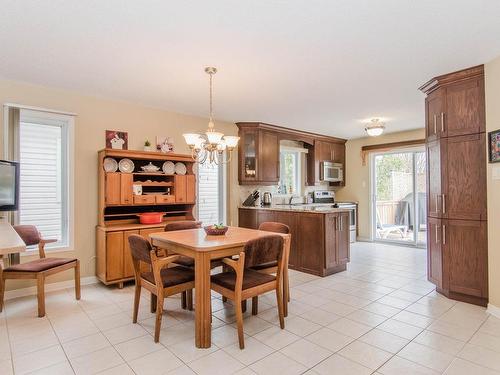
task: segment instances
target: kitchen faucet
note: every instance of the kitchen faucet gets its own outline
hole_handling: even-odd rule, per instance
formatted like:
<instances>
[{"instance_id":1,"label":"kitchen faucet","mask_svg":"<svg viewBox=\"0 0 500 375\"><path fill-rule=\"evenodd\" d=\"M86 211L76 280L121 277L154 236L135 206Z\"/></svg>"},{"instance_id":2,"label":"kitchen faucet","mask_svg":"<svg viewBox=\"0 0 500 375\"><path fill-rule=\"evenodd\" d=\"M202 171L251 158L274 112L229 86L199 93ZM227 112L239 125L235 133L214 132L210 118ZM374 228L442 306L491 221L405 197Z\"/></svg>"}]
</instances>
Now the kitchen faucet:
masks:
<instances>
[{"instance_id":1,"label":"kitchen faucet","mask_svg":"<svg viewBox=\"0 0 500 375\"><path fill-rule=\"evenodd\" d=\"M293 199L296 198L302 198L299 196L295 195L291 195L289 199L289 205L292 205Z\"/></svg>"}]
</instances>

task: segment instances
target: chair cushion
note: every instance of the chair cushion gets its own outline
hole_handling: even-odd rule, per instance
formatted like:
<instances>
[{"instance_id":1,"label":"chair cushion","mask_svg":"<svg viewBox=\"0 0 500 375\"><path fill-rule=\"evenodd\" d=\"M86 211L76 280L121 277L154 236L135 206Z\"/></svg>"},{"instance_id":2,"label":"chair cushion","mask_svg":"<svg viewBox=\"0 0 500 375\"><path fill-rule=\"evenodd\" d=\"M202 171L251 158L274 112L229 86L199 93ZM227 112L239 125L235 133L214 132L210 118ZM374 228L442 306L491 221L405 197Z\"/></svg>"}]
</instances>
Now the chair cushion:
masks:
<instances>
[{"instance_id":1,"label":"chair cushion","mask_svg":"<svg viewBox=\"0 0 500 375\"><path fill-rule=\"evenodd\" d=\"M164 288L173 286L189 282L194 280L194 271L190 269L183 267L173 267L171 268L165 268L161 270L161 276ZM152 272L146 272L141 274L141 277L150 282L154 284L155 282L154 277Z\"/></svg>"},{"instance_id":2,"label":"chair cushion","mask_svg":"<svg viewBox=\"0 0 500 375\"><path fill-rule=\"evenodd\" d=\"M65 264L73 262L77 260L76 258L42 258L36 260L16 265L11 266L5 269L4 268L4 272L40 272L48 270Z\"/></svg>"},{"instance_id":3,"label":"chair cushion","mask_svg":"<svg viewBox=\"0 0 500 375\"><path fill-rule=\"evenodd\" d=\"M247 289L270 282L276 280L276 276L257 272L250 269L244 269L243 285L242 290ZM216 284L228 289L233 290L235 289L236 279L236 273L231 271L232 272L224 272L211 276L211 281Z\"/></svg>"},{"instance_id":4,"label":"chair cushion","mask_svg":"<svg viewBox=\"0 0 500 375\"><path fill-rule=\"evenodd\" d=\"M278 262L277 261L273 261L275 262L271 262L257 265L251 267L251 269L256 270L261 270L273 267L277 267L278 266Z\"/></svg>"}]
</instances>

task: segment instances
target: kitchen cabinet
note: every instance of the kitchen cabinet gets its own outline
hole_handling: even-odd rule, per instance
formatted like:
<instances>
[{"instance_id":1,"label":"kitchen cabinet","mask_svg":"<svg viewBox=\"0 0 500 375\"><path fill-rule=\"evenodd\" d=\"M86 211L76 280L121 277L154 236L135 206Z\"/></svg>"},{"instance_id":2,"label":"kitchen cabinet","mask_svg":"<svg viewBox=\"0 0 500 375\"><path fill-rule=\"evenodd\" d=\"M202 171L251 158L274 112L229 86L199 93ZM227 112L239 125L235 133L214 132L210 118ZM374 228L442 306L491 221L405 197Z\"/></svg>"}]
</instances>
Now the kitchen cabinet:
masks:
<instances>
[{"instance_id":1,"label":"kitchen cabinet","mask_svg":"<svg viewBox=\"0 0 500 375\"><path fill-rule=\"evenodd\" d=\"M187 203L194 204L196 199L195 196L195 192L196 188L195 183L195 175L174 175L174 194L176 203Z\"/></svg>"},{"instance_id":2,"label":"kitchen cabinet","mask_svg":"<svg viewBox=\"0 0 500 375\"><path fill-rule=\"evenodd\" d=\"M239 226L255 229L264 221L275 221L288 225L291 232L291 242L289 262L289 268L316 275L324 276L345 270L350 258L349 223L349 212L342 211L325 213L317 212L304 212L303 210L289 211L276 210L268 208L259 209L245 208L239 208Z\"/></svg>"},{"instance_id":3,"label":"kitchen cabinet","mask_svg":"<svg viewBox=\"0 0 500 375\"><path fill-rule=\"evenodd\" d=\"M307 162L307 185L315 185L320 182L321 170L321 163L324 161L332 161L336 163L341 163L343 166L343 171L344 177L342 182L331 182L329 186L345 186L345 175L346 171L345 154L345 142L333 142L316 140L314 143L314 147L309 149L309 152Z\"/></svg>"},{"instance_id":4,"label":"kitchen cabinet","mask_svg":"<svg viewBox=\"0 0 500 375\"><path fill-rule=\"evenodd\" d=\"M428 279L436 285L438 291L450 298L485 306L488 302L487 263L487 229L486 148L484 90L484 69L482 65L433 78L420 88L426 95L426 126L428 231L427 235L428 257Z\"/></svg>"},{"instance_id":5,"label":"kitchen cabinet","mask_svg":"<svg viewBox=\"0 0 500 375\"><path fill-rule=\"evenodd\" d=\"M132 204L133 200L133 175L131 174L115 172L106 173L106 189L105 194L106 204L111 205L123 205Z\"/></svg>"}]
</instances>

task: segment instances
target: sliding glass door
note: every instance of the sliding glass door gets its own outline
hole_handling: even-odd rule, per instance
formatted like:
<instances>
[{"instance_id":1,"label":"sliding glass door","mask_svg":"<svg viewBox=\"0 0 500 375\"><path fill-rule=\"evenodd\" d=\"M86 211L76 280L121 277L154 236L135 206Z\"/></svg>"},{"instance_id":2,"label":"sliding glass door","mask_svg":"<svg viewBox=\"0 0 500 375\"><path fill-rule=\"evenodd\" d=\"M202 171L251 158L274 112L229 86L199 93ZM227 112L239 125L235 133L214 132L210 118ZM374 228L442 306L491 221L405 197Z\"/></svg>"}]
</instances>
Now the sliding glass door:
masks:
<instances>
[{"instance_id":1,"label":"sliding glass door","mask_svg":"<svg viewBox=\"0 0 500 375\"><path fill-rule=\"evenodd\" d=\"M374 240L381 241L403 243L417 245L425 245L426 239L426 169L425 152L422 148L417 150L379 153L372 155L371 159L372 177L372 236Z\"/></svg>"}]
</instances>

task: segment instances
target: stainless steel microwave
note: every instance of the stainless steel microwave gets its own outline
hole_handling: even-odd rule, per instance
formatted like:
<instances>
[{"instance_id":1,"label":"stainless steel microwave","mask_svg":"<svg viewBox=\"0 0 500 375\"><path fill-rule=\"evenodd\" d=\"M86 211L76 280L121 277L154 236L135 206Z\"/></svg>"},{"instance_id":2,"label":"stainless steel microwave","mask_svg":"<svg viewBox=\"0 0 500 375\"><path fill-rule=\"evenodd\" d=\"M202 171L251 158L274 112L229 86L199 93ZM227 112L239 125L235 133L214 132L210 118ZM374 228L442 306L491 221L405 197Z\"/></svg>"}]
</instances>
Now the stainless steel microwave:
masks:
<instances>
[{"instance_id":1,"label":"stainless steel microwave","mask_svg":"<svg viewBox=\"0 0 500 375\"><path fill-rule=\"evenodd\" d=\"M328 182L343 182L343 164L326 161L322 161L320 165L320 180Z\"/></svg>"}]
</instances>

